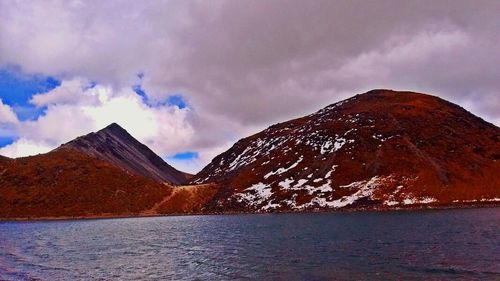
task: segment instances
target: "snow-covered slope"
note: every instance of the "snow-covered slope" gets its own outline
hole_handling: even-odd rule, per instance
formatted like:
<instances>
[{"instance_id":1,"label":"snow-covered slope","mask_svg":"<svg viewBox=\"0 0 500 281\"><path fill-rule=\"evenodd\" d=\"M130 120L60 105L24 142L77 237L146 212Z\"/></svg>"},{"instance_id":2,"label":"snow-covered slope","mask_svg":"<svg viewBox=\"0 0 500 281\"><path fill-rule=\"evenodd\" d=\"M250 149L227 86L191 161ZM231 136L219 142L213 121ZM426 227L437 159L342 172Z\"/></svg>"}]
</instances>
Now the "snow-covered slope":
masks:
<instances>
[{"instance_id":1,"label":"snow-covered slope","mask_svg":"<svg viewBox=\"0 0 500 281\"><path fill-rule=\"evenodd\" d=\"M221 189L209 207L213 211L235 210L248 211L303 210L322 208L367 207L386 208L422 205L442 205L494 201L500 198L500 129L471 114L462 108L439 98L419 93L384 90L374 90L369 92L329 106L311 115L275 125L259 133L239 141L230 149L218 156L206 167L192 179L191 183L220 183Z\"/></svg>"}]
</instances>

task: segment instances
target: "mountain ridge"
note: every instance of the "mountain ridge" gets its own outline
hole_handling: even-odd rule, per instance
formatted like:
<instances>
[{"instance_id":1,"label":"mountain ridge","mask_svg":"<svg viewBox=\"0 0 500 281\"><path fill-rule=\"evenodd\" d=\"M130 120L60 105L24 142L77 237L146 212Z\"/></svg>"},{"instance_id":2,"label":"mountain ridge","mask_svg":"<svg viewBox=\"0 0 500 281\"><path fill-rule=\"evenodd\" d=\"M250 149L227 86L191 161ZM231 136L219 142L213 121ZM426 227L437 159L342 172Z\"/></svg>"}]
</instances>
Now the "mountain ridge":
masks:
<instances>
[{"instance_id":1,"label":"mountain ridge","mask_svg":"<svg viewBox=\"0 0 500 281\"><path fill-rule=\"evenodd\" d=\"M294 212L351 209L403 209L500 205L500 129L456 105L438 97L417 93L378 89L329 105L314 113L270 126L264 130L240 140L228 150L218 155L201 171L190 179L188 186L170 186L161 176L165 163L161 158L115 123L94 133L79 137L46 154L12 159L0 156L0 218L52 218L142 216L170 214L201 214L271 212ZM175 169L179 182L189 176Z\"/></svg>"},{"instance_id":2,"label":"mountain ridge","mask_svg":"<svg viewBox=\"0 0 500 281\"><path fill-rule=\"evenodd\" d=\"M179 171L168 164L145 145L139 142L124 129L116 123L113 123L98 131L77 138L59 147L58 149L65 148L73 149L100 159L105 160L129 172L146 177L176 185L184 183L190 175Z\"/></svg>"}]
</instances>

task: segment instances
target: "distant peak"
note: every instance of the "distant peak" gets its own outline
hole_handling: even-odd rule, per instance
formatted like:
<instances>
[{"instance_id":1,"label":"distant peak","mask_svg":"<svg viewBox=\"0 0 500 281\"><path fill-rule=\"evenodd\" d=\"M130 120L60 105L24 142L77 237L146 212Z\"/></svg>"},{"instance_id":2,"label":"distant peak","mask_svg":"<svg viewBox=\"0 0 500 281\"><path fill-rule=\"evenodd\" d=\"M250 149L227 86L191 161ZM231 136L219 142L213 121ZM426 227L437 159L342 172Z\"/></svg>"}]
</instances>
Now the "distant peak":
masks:
<instances>
[{"instance_id":1,"label":"distant peak","mask_svg":"<svg viewBox=\"0 0 500 281\"><path fill-rule=\"evenodd\" d=\"M104 128L103 130L106 129L124 129L121 126L114 122Z\"/></svg>"},{"instance_id":2,"label":"distant peak","mask_svg":"<svg viewBox=\"0 0 500 281\"><path fill-rule=\"evenodd\" d=\"M373 89L369 91L364 94L370 95L381 94L383 93L394 92L393 90L389 89Z\"/></svg>"},{"instance_id":3,"label":"distant peak","mask_svg":"<svg viewBox=\"0 0 500 281\"><path fill-rule=\"evenodd\" d=\"M125 129L116 123L111 123L111 124L100 130L96 133L103 132L117 132L121 133L128 132Z\"/></svg>"},{"instance_id":4,"label":"distant peak","mask_svg":"<svg viewBox=\"0 0 500 281\"><path fill-rule=\"evenodd\" d=\"M420 98L425 97L429 98L434 98L436 97L428 94L410 91L402 90L404 91L389 89L373 89L358 96L374 96L372 95L391 97L397 96L404 95L407 97L416 98Z\"/></svg>"},{"instance_id":5,"label":"distant peak","mask_svg":"<svg viewBox=\"0 0 500 281\"><path fill-rule=\"evenodd\" d=\"M62 146L64 147L71 148L84 153L98 158L130 172L135 174L140 175L154 179L158 181L167 182L174 184L179 184L186 180L186 176L182 173L169 165L145 145L136 139L122 127L116 123L112 123L101 130L77 138Z\"/></svg>"},{"instance_id":6,"label":"distant peak","mask_svg":"<svg viewBox=\"0 0 500 281\"><path fill-rule=\"evenodd\" d=\"M371 102L375 99L381 102L402 103L406 103L418 100L423 101L436 103L437 102L446 102L446 101L438 97L427 94L410 91L401 91L389 89L374 89L369 91L362 94L355 96L363 99L364 101L368 100Z\"/></svg>"}]
</instances>

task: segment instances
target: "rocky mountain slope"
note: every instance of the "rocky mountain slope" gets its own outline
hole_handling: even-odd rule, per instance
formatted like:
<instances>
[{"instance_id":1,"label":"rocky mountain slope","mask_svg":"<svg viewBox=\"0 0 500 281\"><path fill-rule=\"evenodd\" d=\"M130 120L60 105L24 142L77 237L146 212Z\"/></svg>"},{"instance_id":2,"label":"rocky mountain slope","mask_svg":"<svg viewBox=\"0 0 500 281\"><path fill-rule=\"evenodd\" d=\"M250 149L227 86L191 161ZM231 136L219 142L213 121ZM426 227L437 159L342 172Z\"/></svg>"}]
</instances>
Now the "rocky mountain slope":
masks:
<instances>
[{"instance_id":1,"label":"rocky mountain slope","mask_svg":"<svg viewBox=\"0 0 500 281\"><path fill-rule=\"evenodd\" d=\"M261 132L238 141L232 148L218 156L198 174L191 179L191 183L218 183L221 188L207 207L213 211L274 211L349 208L393 208L423 206L450 205L500 201L500 128L482 120L456 105L434 96L410 92L399 92L388 90L374 90L326 107L311 115L274 125Z\"/></svg>"},{"instance_id":2,"label":"rocky mountain slope","mask_svg":"<svg viewBox=\"0 0 500 281\"><path fill-rule=\"evenodd\" d=\"M162 158L157 155L146 146L138 141L125 130L117 124L114 123L99 131L80 137L61 146L61 148L70 148L92 156L109 162L122 169L134 174L177 185L185 182L190 175L181 172L166 163Z\"/></svg>"},{"instance_id":3,"label":"rocky mountain slope","mask_svg":"<svg viewBox=\"0 0 500 281\"><path fill-rule=\"evenodd\" d=\"M187 187L174 187L164 181L179 183L189 175L175 170L115 123L100 131L76 139L48 153L35 156L12 159L0 156L0 218L9 218L13 219L26 218L112 217L121 216L141 216L201 212L206 204L215 194L218 186L206 185Z\"/></svg>"},{"instance_id":4,"label":"rocky mountain slope","mask_svg":"<svg viewBox=\"0 0 500 281\"><path fill-rule=\"evenodd\" d=\"M131 215L136 214L151 207L172 192L172 187L165 185L154 180L128 173L110 163L67 148L63 148L46 154L9 160L0 162L0 218L25 218L73 216Z\"/></svg>"},{"instance_id":5,"label":"rocky mountain slope","mask_svg":"<svg viewBox=\"0 0 500 281\"><path fill-rule=\"evenodd\" d=\"M46 154L15 159L0 158L0 219L70 218L98 218L124 216L147 216L167 214L178 214L201 213L217 191L217 186L211 185L205 185L174 187L142 176L138 176L127 172L106 161L85 154L72 149L61 148Z\"/></svg>"},{"instance_id":6,"label":"rocky mountain slope","mask_svg":"<svg viewBox=\"0 0 500 281\"><path fill-rule=\"evenodd\" d=\"M238 141L232 148L218 156L198 174L191 178L192 186L171 186L165 182L180 183L189 176L172 168L115 123L99 131L76 139L47 154L14 159L0 157L0 218L54 218L77 217L140 216L169 214L327 210L345 208L373 209L500 204L500 129L475 116L458 106L436 97L417 93L375 90L326 107L311 115L274 125L261 132Z\"/></svg>"}]
</instances>

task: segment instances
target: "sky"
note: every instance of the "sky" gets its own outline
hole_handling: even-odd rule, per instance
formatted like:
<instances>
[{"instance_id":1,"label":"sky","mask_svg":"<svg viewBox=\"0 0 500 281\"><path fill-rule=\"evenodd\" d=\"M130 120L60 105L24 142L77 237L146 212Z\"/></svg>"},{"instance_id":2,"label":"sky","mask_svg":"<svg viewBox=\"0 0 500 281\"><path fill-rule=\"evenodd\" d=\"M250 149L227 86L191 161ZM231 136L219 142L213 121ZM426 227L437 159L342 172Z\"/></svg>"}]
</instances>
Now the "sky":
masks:
<instances>
[{"instance_id":1,"label":"sky","mask_svg":"<svg viewBox=\"0 0 500 281\"><path fill-rule=\"evenodd\" d=\"M188 172L196 172L239 139L259 131L272 124L311 113L332 103L375 88L416 91L436 95L458 104L489 122L500 125L500 1L423 0L419 1L379 0L348 0L200 1L183 0L167 1L73 1L69 0L17 1L0 1L0 155L18 157L47 152L76 137L102 128L113 122L117 123L175 167Z\"/></svg>"}]
</instances>

